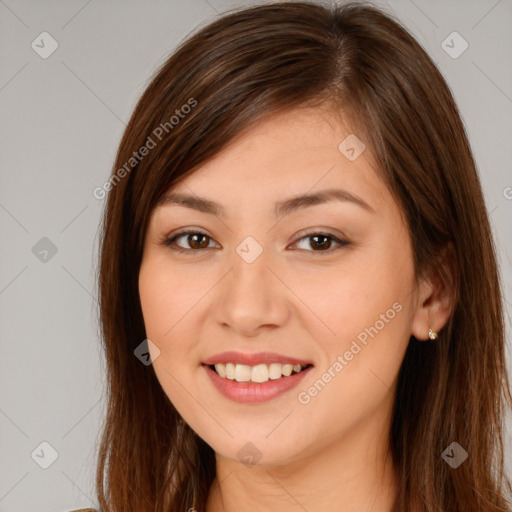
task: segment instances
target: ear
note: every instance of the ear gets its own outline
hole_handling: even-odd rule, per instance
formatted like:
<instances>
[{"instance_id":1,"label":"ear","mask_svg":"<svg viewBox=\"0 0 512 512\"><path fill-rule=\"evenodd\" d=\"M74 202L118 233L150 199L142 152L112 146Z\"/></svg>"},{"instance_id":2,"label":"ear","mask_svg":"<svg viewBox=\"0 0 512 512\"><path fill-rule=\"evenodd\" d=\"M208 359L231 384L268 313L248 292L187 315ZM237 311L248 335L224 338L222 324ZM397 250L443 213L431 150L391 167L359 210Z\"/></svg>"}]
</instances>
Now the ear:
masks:
<instances>
[{"instance_id":1,"label":"ear","mask_svg":"<svg viewBox=\"0 0 512 512\"><path fill-rule=\"evenodd\" d=\"M453 311L455 304L456 291L454 286L455 280L453 260L454 251L451 244L445 248L437 260L431 265L429 270L424 277L421 278L418 286L417 303L413 318L411 334L417 339L421 341L427 341L430 327L438 334L448 321Z\"/></svg>"}]
</instances>

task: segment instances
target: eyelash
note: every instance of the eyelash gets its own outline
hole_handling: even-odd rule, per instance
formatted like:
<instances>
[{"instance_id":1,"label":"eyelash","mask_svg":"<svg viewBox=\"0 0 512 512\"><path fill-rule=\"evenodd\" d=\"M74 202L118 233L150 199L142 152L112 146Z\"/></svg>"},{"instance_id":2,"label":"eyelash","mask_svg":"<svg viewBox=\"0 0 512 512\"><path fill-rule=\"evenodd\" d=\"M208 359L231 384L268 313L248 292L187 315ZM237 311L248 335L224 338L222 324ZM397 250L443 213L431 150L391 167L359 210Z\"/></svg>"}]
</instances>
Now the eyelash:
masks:
<instances>
[{"instance_id":1,"label":"eyelash","mask_svg":"<svg viewBox=\"0 0 512 512\"><path fill-rule=\"evenodd\" d=\"M196 230L188 230L179 232L168 238L164 238L161 243L165 246L168 246L172 250L181 253L189 253L194 252L198 253L211 248L195 249L185 249L175 244L175 241L179 238L185 235L192 235L197 234L202 235L211 240L213 240L210 236L203 232ZM350 244L348 241L340 239L331 233L319 231L314 231L304 235L294 243L297 243L303 240L311 237L317 235L323 236L331 239L338 244L337 250ZM330 248L326 250L310 250L305 252L322 253L329 253L336 249Z\"/></svg>"}]
</instances>

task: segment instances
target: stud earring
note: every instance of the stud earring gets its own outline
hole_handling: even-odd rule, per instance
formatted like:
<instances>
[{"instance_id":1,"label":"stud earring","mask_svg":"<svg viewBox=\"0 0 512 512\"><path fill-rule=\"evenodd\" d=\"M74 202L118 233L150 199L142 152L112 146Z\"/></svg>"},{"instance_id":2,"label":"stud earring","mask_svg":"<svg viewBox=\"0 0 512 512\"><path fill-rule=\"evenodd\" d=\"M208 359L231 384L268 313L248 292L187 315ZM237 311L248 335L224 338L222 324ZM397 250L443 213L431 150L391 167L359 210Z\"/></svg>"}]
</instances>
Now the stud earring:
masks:
<instances>
[{"instance_id":1,"label":"stud earring","mask_svg":"<svg viewBox=\"0 0 512 512\"><path fill-rule=\"evenodd\" d=\"M438 338L438 334L431 328L429 330L428 336L430 340L436 340Z\"/></svg>"}]
</instances>

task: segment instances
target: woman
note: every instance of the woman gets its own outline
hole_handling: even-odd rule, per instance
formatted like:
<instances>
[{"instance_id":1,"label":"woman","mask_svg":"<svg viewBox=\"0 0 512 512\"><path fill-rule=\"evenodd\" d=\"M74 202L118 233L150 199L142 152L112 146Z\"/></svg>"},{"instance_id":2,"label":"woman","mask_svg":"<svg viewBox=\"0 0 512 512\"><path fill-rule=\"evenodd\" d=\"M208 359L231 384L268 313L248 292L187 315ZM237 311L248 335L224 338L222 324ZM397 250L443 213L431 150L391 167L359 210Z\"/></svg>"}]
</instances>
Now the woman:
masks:
<instances>
[{"instance_id":1,"label":"woman","mask_svg":"<svg viewBox=\"0 0 512 512\"><path fill-rule=\"evenodd\" d=\"M137 105L122 140L109 184L100 253L100 309L109 382L109 397L97 470L98 500L104 511L232 511L261 510L506 512L511 488L503 470L502 419L511 398L505 363L502 297L491 230L468 139L452 96L436 66L410 34L394 18L360 2L328 7L317 3L289 2L250 7L221 17L183 42L156 74Z\"/></svg>"}]
</instances>

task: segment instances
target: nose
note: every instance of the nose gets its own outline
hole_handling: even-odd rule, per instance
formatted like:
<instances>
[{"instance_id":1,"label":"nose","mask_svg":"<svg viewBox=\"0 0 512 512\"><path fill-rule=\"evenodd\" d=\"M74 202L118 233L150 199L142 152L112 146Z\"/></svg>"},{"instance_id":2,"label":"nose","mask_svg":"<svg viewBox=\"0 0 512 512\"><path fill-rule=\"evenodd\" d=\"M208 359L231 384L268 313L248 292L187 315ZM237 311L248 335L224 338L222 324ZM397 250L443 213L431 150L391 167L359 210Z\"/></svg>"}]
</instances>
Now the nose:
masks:
<instances>
[{"instance_id":1,"label":"nose","mask_svg":"<svg viewBox=\"0 0 512 512\"><path fill-rule=\"evenodd\" d=\"M249 263L235 251L230 260L231 269L222 281L218 289L219 296L215 313L217 322L225 328L230 328L240 336L254 337L263 331L283 326L288 321L290 310L287 300L288 289L277 276L279 272L269 260L264 250L255 261Z\"/></svg>"}]
</instances>

